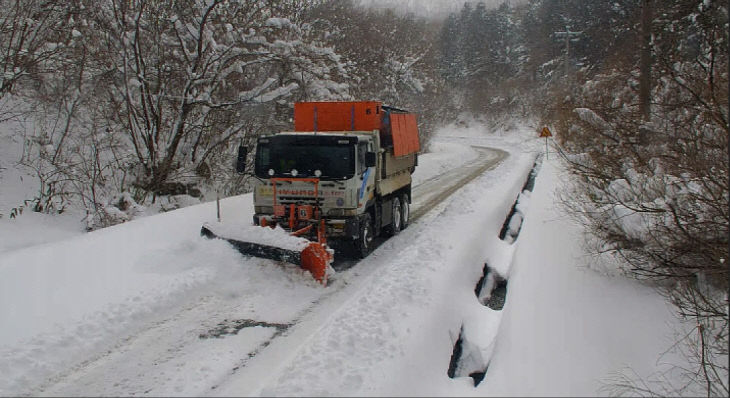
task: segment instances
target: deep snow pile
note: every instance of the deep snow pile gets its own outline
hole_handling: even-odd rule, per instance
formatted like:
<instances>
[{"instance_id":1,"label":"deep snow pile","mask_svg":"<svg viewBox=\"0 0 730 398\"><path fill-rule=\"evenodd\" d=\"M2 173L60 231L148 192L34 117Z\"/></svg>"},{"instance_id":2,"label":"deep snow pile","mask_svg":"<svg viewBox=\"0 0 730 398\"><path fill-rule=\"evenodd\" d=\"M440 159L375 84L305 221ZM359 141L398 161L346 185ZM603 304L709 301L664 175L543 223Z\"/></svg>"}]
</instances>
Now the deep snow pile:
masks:
<instances>
[{"instance_id":1,"label":"deep snow pile","mask_svg":"<svg viewBox=\"0 0 730 398\"><path fill-rule=\"evenodd\" d=\"M525 209L526 217L514 249L514 256L508 270L509 289L494 354L484 382L477 390L488 395L511 395L584 396L611 394L620 390L612 383L619 380L619 375L648 380L646 385L664 391L652 382L665 383L663 372L668 372L673 364L686 365L669 350L682 326L665 300L654 289L613 273L613 277L600 271L611 264L587 254L582 248L585 238L583 229L568 217L554 199L568 175L563 174L558 160L552 158L544 163Z\"/></svg>"},{"instance_id":2,"label":"deep snow pile","mask_svg":"<svg viewBox=\"0 0 730 398\"><path fill-rule=\"evenodd\" d=\"M289 235L282 227L278 225L274 228L261 228L252 224L238 224L210 222L203 226L217 236L225 237L225 238L267 246L277 247L285 250L296 251L301 251L311 242L304 238Z\"/></svg>"},{"instance_id":3,"label":"deep snow pile","mask_svg":"<svg viewBox=\"0 0 730 398\"><path fill-rule=\"evenodd\" d=\"M418 181L426 181L448 166L456 167L475 158L470 145L492 146L510 152L510 157L458 191L351 269L338 272L328 288L322 288L300 269L242 257L224 242L198 237L201 224L215 218L214 202L134 221L63 241L0 254L0 395L32 394L77 395L487 395L595 395L613 373L629 368L643 377L657 370L658 355L669 346L668 331L676 323L667 305L651 289L619 277L606 277L592 270L592 259L581 250L582 231L556 208L553 192L560 188L560 168L553 157L543 162L533 193L521 189L542 147L530 128L488 136L477 126L471 129L446 129L438 135L437 153L420 156ZM484 264L509 283L503 308L499 311L484 305L474 290L483 276ZM251 194L222 200L222 220L233 223L251 223ZM515 242L500 240L498 235L517 196L524 221ZM455 379L447 375L457 340L462 340L461 362ZM230 315L261 321L245 327L230 322ZM475 388L469 372L486 369L484 380ZM169 338L143 336L160 325ZM212 330L224 330L219 338L202 338ZM119 348L136 354L128 364ZM101 365L118 363L112 372ZM157 346L173 340L175 347ZM175 328L164 327L170 318Z\"/></svg>"}]
</instances>

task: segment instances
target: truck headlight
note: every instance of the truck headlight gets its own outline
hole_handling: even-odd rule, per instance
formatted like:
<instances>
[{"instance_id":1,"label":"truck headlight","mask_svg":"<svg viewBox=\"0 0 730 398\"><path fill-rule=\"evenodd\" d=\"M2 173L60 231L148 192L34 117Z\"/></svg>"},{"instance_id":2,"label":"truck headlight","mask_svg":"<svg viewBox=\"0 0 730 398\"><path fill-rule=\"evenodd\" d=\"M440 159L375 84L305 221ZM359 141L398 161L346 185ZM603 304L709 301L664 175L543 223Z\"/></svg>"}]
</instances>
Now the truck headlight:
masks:
<instances>
[{"instance_id":1,"label":"truck headlight","mask_svg":"<svg viewBox=\"0 0 730 398\"><path fill-rule=\"evenodd\" d=\"M255 213L260 214L273 214L273 207L271 206L255 206Z\"/></svg>"}]
</instances>

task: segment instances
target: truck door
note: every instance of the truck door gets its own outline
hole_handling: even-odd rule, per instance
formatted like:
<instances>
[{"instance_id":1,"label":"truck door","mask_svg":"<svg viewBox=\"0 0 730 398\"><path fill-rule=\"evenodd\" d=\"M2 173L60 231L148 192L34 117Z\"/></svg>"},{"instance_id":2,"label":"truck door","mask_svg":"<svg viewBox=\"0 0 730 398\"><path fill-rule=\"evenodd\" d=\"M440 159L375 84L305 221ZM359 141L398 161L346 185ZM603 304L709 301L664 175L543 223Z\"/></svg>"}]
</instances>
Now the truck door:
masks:
<instances>
[{"instance_id":1,"label":"truck door","mask_svg":"<svg viewBox=\"0 0 730 398\"><path fill-rule=\"evenodd\" d=\"M373 189L372 185L369 184L370 176L375 172L374 168L366 168L366 154L368 150L368 143L362 142L357 145L357 172L361 179L361 185L359 190L360 194L359 201L364 204L370 199L370 195Z\"/></svg>"},{"instance_id":2,"label":"truck door","mask_svg":"<svg viewBox=\"0 0 730 398\"><path fill-rule=\"evenodd\" d=\"M358 144L357 157L357 170L358 174L362 176L366 172L366 168L365 155L367 151L367 143L363 142Z\"/></svg>"}]
</instances>

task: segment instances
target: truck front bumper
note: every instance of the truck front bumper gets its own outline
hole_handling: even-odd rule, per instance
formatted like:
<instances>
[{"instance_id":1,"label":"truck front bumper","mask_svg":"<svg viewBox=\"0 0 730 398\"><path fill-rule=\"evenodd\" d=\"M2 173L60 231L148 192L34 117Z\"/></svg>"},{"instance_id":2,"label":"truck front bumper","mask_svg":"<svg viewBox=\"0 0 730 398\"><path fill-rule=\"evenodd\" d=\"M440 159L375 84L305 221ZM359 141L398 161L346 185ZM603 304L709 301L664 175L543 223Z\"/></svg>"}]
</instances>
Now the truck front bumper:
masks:
<instances>
[{"instance_id":1,"label":"truck front bumper","mask_svg":"<svg viewBox=\"0 0 730 398\"><path fill-rule=\"evenodd\" d=\"M342 218L326 218L325 221L327 238L348 239L353 239L359 234L360 226L360 221L359 217L346 217ZM272 214L253 214L253 221L254 225L261 225L261 220L266 219L268 225L272 225L277 222Z\"/></svg>"}]
</instances>

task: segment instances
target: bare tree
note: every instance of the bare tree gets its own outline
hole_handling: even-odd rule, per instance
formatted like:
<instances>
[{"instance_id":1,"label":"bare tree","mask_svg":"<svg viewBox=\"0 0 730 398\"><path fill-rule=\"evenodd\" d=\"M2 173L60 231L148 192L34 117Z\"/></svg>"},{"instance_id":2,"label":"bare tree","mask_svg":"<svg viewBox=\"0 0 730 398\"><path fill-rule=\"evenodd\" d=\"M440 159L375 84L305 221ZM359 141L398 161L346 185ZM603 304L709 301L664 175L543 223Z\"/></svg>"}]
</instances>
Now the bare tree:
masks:
<instances>
[{"instance_id":1,"label":"bare tree","mask_svg":"<svg viewBox=\"0 0 730 398\"><path fill-rule=\"evenodd\" d=\"M324 99L347 95L346 72L336 52L319 44L321 35L297 20L306 8L294 0L223 1L189 1L173 3L157 1L73 0L56 9L55 21L35 49L53 49L52 55L43 53L17 67L30 50L16 51L16 57L1 58L14 74L3 81L8 89L22 90L22 101L36 108L28 117L29 130L21 164L37 177L39 189L32 205L36 211L57 212L76 205L86 210L89 228L98 228L125 220L119 209L158 195L203 194L192 184L225 185L227 192L241 193L244 188L232 184L231 148L240 142L252 145L256 135L279 123L290 111L290 99L315 90ZM27 13L38 1L7 3L15 7L2 22L11 36L16 38L34 24ZM17 44L11 40L3 43L3 48Z\"/></svg>"},{"instance_id":2,"label":"bare tree","mask_svg":"<svg viewBox=\"0 0 730 398\"><path fill-rule=\"evenodd\" d=\"M27 108L10 99L10 95L19 91L19 82L36 78L52 69L53 61L57 60L63 50L69 34L65 29L68 13L68 6L65 1L51 0L0 0L0 34L0 123L17 116L24 111L19 108Z\"/></svg>"},{"instance_id":3,"label":"bare tree","mask_svg":"<svg viewBox=\"0 0 730 398\"><path fill-rule=\"evenodd\" d=\"M169 193L167 183L184 177L187 170L204 170L212 152L225 147L232 138L241 135L247 121L233 116L240 114L242 106L271 103L300 89L302 84L296 77L314 70L327 78L338 73L337 57L301 40L301 29L284 16L279 16L276 1L231 2L218 0L206 3L194 1L175 3L144 1L134 2L110 0L97 9L96 24L106 32L96 57L101 60L103 54L109 54L106 77L110 87L107 97L111 105L109 117L126 129L138 161L137 184L146 191L162 194Z\"/></svg>"},{"instance_id":4,"label":"bare tree","mask_svg":"<svg viewBox=\"0 0 730 398\"><path fill-rule=\"evenodd\" d=\"M666 29L657 29L656 75L660 76L652 94L652 124L646 125L643 113L631 109L636 97L632 84L635 74L615 70L595 77L583 90L583 94L571 104L574 112L564 115L562 128L569 133L563 139L563 144L572 155L566 158L580 185L572 199L566 203L604 244L595 251L613 254L621 259L629 275L658 285L675 305L680 315L698 325L678 344L692 364L682 369L687 382L676 391L701 391L709 396L728 396L728 236L730 232L728 149L728 41L727 18L717 3L697 2L690 4L664 4L662 12ZM651 140L640 140L640 130L650 128Z\"/></svg>"},{"instance_id":5,"label":"bare tree","mask_svg":"<svg viewBox=\"0 0 730 398\"><path fill-rule=\"evenodd\" d=\"M330 0L312 8L303 17L318 31L328 32L325 40L342 58L349 76L350 93L353 98L377 100L418 113L424 145L434 124L443 121L443 113L438 110L445 104L439 90L443 86L436 67L438 52L434 45L440 28L436 23L410 15L400 15L390 9L376 10L361 7L351 0ZM315 100L321 98L317 93L309 91L306 99Z\"/></svg>"},{"instance_id":6,"label":"bare tree","mask_svg":"<svg viewBox=\"0 0 730 398\"><path fill-rule=\"evenodd\" d=\"M0 6L3 10L0 19L0 98L11 92L18 81L26 76L43 72L47 66L45 63L57 56L63 46L64 32L63 26L68 13L65 2L54 0L1 0Z\"/></svg>"}]
</instances>

